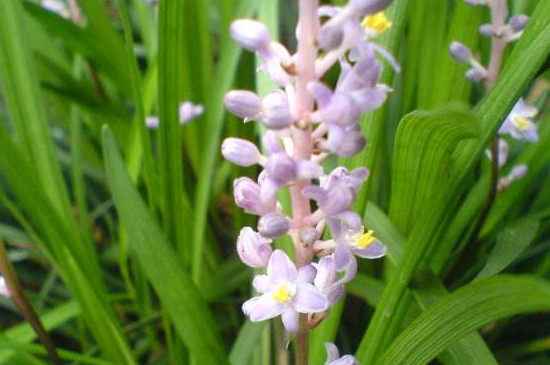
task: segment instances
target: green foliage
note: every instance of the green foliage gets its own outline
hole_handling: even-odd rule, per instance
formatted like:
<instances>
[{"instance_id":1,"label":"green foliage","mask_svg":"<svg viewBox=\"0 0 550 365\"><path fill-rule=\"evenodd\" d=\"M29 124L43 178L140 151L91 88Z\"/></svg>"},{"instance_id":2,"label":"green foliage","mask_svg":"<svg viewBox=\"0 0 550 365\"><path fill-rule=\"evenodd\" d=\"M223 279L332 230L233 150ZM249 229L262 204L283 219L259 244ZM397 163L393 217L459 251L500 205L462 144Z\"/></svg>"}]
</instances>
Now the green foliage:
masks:
<instances>
[{"instance_id":1,"label":"green foliage","mask_svg":"<svg viewBox=\"0 0 550 365\"><path fill-rule=\"evenodd\" d=\"M231 166L220 157L220 140L230 135L258 142L265 128L255 122L244 124L226 113L222 98L230 88L253 89L263 96L277 87L258 68L260 59L240 49L230 38L229 25L235 18L256 18L266 23L273 38L294 48L297 0L220 0L208 1L160 0L156 6L142 0L91 0L63 1L81 10L66 18L43 8L38 0L0 0L0 233L28 297L59 348L60 356L69 364L293 365L295 341L283 333L280 321L257 324L243 319L241 304L254 293L249 283L256 272L242 265L233 248L240 228L256 222L233 204L232 178L244 175L256 178L256 170ZM531 16L525 32L504 56L502 75L489 95L464 77L467 67L451 58L447 47L454 40L467 44L484 64L490 56L490 40L479 35L478 26L488 21L488 11L458 1L394 0L386 12L394 26L374 41L396 56L402 71L397 73L384 59L381 81L393 89L383 107L361 117L361 127L367 138L367 147L356 157L336 161L348 168L368 167L371 175L354 203L365 224L388 248L387 260L360 261L357 278L347 285L346 296L309 335L310 365L322 365L325 360L324 342L336 342L343 354L355 353L362 364L389 365L405 364L482 365L547 363L550 352L547 315L538 313L550 311L550 209L550 131L548 71L550 48L550 3L546 1L508 1L512 13L523 12ZM499 173L501 178L518 164L528 165L527 175L496 194L496 199L477 237L471 237L489 193L490 163L484 154L515 102L522 96L542 111L537 118L538 143L510 142L509 160ZM21 365L50 363L30 326L22 321L10 298L1 298L0 364ZM185 99L205 106L205 114L187 125L179 124L178 106ZM158 130L148 129L143 121L154 114L161 118ZM323 81L334 85L339 70L337 66ZM290 208L289 196L280 196L285 212ZM467 259L459 259L466 245L472 246ZM277 247L291 248L289 240L276 242ZM337 159L326 159L326 172Z\"/></svg>"}]
</instances>

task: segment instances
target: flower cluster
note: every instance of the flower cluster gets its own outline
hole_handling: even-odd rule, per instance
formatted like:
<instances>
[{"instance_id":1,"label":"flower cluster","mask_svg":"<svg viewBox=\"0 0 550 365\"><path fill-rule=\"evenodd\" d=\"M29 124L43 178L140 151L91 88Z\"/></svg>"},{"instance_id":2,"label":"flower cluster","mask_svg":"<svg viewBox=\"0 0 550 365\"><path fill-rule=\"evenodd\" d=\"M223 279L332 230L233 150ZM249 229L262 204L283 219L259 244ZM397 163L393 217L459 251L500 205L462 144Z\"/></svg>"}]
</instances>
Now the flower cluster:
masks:
<instances>
[{"instance_id":1,"label":"flower cluster","mask_svg":"<svg viewBox=\"0 0 550 365\"><path fill-rule=\"evenodd\" d=\"M498 65L500 61L496 62L493 60L501 57L506 44L517 40L523 32L529 19L525 14L512 15L505 24L508 13L504 0L465 0L468 4L490 6L492 13L493 23L483 24L479 29L481 35L493 38L493 51L491 55L491 63ZM516 104L501 126L498 132L498 159L497 164L500 169L506 165L509 153L509 142L502 137L509 135L514 139L532 142L538 142L538 134L536 126L533 120L538 113L537 108L529 105L521 98ZM450 53L456 61L469 64L471 68L466 72L466 77L473 82L483 81L487 83L489 78L499 70L484 67L473 55L470 49L462 43L453 42L450 47ZM498 180L497 191L505 190L510 184L526 175L528 170L526 165L522 164L512 167L507 175ZM487 151L487 157L493 158L491 152ZM499 54L495 54L496 49Z\"/></svg>"},{"instance_id":2,"label":"flower cluster","mask_svg":"<svg viewBox=\"0 0 550 365\"><path fill-rule=\"evenodd\" d=\"M326 174L322 162L329 155L352 156L360 152L366 143L360 129L359 116L377 108L385 101L391 88L378 82L384 60L398 71L400 67L389 53L373 41L392 25L382 11L391 1L385 0L351 0L345 7L323 6L314 9L313 19L300 19L297 31L300 51L302 27L309 26L313 39L308 50L293 55L280 43L273 40L266 26L256 20L244 19L233 21L230 31L232 38L244 49L258 54L262 70L280 87L262 96L247 90L232 90L226 94L224 102L229 111L246 122L257 121L265 127L262 152L253 142L233 137L223 140L221 154L232 163L245 167L258 165L263 168L256 181L244 176L235 180L233 186L236 205L259 218L257 228L243 227L237 241L237 253L245 264L256 269L267 268L266 274L254 277L253 286L261 294L244 302L243 311L253 321L261 321L280 316L287 331L293 333L298 331L299 313L308 314L311 322L316 315L321 317L342 298L345 284L354 278L357 270L356 257L371 259L383 257L387 249L374 235L372 230L365 231L360 216L351 209L358 191L368 176L368 169L361 168L350 171L340 166ZM284 235L291 235L297 255L301 252L306 259L293 262L285 252L272 247L272 241ZM285 212L278 198L280 189L291 188L293 212ZM321 80L326 72L337 66L341 71L336 86L332 88ZM357 364L345 357L338 361L338 353L331 350L328 364ZM299 96L301 86L313 107L304 107ZM310 70L305 89L303 81L304 67ZM330 229L332 239L323 239L325 227ZM305 59L310 62L307 66L299 61Z\"/></svg>"},{"instance_id":3,"label":"flower cluster","mask_svg":"<svg viewBox=\"0 0 550 365\"><path fill-rule=\"evenodd\" d=\"M181 125L187 124L187 123L203 114L204 110L203 106L199 104L194 104L188 101L180 102L179 111L179 120ZM158 116L148 116L145 121L147 127L151 129L158 129L159 125L159 120Z\"/></svg>"},{"instance_id":4,"label":"flower cluster","mask_svg":"<svg viewBox=\"0 0 550 365\"><path fill-rule=\"evenodd\" d=\"M479 29L480 34L486 37L491 37L496 40L505 44L516 41L522 34L527 24L529 18L523 14L518 14L509 18L507 23L503 24L496 21L481 25ZM473 82L477 83L487 79L488 75L488 69L481 64L473 55L470 49L464 44L457 42L453 42L450 47L450 53L456 61L469 64L471 67L466 73L466 77ZM494 9L500 6L498 2L502 0L465 0L468 4L490 6ZM500 11L505 18L508 14Z\"/></svg>"}]
</instances>

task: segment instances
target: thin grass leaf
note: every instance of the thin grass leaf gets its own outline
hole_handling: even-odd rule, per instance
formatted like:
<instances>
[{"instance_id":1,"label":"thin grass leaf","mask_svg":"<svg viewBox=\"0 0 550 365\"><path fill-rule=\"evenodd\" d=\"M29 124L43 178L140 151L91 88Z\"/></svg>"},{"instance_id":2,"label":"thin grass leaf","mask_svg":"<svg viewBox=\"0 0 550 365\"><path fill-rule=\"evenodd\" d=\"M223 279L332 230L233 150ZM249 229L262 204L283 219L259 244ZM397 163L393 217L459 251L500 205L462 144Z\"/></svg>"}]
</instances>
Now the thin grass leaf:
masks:
<instances>
[{"instance_id":1,"label":"thin grass leaf","mask_svg":"<svg viewBox=\"0 0 550 365\"><path fill-rule=\"evenodd\" d=\"M106 127L103 132L103 145L108 181L118 210L122 221L129 235L130 248L136 255L144 271L160 298L164 307L177 331L195 358L202 364L228 364L228 360L216 325L209 310L195 285L183 268L172 248L170 247L132 183L117 149L115 140L110 130Z\"/></svg>"}]
</instances>

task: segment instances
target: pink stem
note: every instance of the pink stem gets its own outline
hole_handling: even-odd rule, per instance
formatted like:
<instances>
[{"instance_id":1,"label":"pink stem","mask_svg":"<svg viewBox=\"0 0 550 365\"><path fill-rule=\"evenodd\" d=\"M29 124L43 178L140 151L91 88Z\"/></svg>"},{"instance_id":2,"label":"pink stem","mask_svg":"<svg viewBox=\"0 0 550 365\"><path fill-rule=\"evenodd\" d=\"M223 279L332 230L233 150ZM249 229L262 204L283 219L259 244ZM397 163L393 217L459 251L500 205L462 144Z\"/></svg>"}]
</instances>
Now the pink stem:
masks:
<instances>
[{"instance_id":1,"label":"pink stem","mask_svg":"<svg viewBox=\"0 0 550 365\"><path fill-rule=\"evenodd\" d=\"M501 67L503 54L507 44L499 35L493 35L492 40L491 56L488 71L488 75L485 84L485 88L487 92L491 91L495 84L499 75ZM492 25L494 30L497 30L505 25L508 14L508 6L506 0L492 0L489 5L491 10L492 18Z\"/></svg>"},{"instance_id":2,"label":"pink stem","mask_svg":"<svg viewBox=\"0 0 550 365\"><path fill-rule=\"evenodd\" d=\"M296 57L296 112L300 119L292 131L295 158L309 160L311 156L312 149L311 126L309 115L314 109L314 100L307 87L310 82L316 80L315 67L318 50L316 42L319 26L317 11L319 4L319 0L299 0L299 22L297 32L298 47ZM294 220L301 221L311 214L309 200L301 195L301 191L308 183L303 182L290 187L293 216ZM298 231L292 235L296 252L296 262L299 267L303 266L312 261L312 249L301 244Z\"/></svg>"}]
</instances>

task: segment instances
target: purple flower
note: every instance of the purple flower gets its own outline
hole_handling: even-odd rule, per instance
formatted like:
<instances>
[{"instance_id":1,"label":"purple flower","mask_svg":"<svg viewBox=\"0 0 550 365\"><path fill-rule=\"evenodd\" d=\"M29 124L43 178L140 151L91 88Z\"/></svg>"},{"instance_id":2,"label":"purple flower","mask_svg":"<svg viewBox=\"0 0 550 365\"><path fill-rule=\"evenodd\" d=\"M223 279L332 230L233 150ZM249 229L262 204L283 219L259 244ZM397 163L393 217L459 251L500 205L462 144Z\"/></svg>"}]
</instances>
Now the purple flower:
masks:
<instances>
[{"instance_id":1,"label":"purple flower","mask_svg":"<svg viewBox=\"0 0 550 365\"><path fill-rule=\"evenodd\" d=\"M261 235L268 238L277 238L282 236L287 233L290 228L290 223L288 219L284 214L277 212L273 212L262 216L258 222L258 230Z\"/></svg>"},{"instance_id":2,"label":"purple flower","mask_svg":"<svg viewBox=\"0 0 550 365\"><path fill-rule=\"evenodd\" d=\"M276 317L280 315L286 330L292 333L298 332L299 313L317 313L325 311L329 305L327 298L316 289L311 283L315 277L316 271L314 267L310 265L305 266L297 270L294 264L282 250L275 250L272 254L267 267L267 275L257 275L252 282L254 286L261 295L251 298L243 304L243 312L254 322L262 321Z\"/></svg>"},{"instance_id":3,"label":"purple flower","mask_svg":"<svg viewBox=\"0 0 550 365\"><path fill-rule=\"evenodd\" d=\"M327 352L327 359L324 365L359 365L359 363L355 357L351 355L346 355L341 358L337 347L332 343L325 343L325 348Z\"/></svg>"},{"instance_id":4,"label":"purple flower","mask_svg":"<svg viewBox=\"0 0 550 365\"><path fill-rule=\"evenodd\" d=\"M261 189L259 185L251 179L247 177L242 177L235 180L233 184L234 192L234 198L237 206L241 207L248 213L260 216L278 210L277 201L274 199L270 201L263 201L261 198Z\"/></svg>"},{"instance_id":5,"label":"purple flower","mask_svg":"<svg viewBox=\"0 0 550 365\"><path fill-rule=\"evenodd\" d=\"M180 124L185 124L203 114L204 110L203 106L199 104L194 104L188 101L185 101L180 104L179 110L179 114Z\"/></svg>"},{"instance_id":6,"label":"purple flower","mask_svg":"<svg viewBox=\"0 0 550 365\"><path fill-rule=\"evenodd\" d=\"M458 62L464 63L468 63L470 62L472 58L472 54L469 48L463 44L455 41L451 43L450 50L451 56Z\"/></svg>"},{"instance_id":7,"label":"purple flower","mask_svg":"<svg viewBox=\"0 0 550 365\"><path fill-rule=\"evenodd\" d=\"M237 242L237 252L241 260L247 265L254 268L262 268L266 266L272 253L271 240L264 237L249 227L245 227L241 229Z\"/></svg>"},{"instance_id":8,"label":"purple flower","mask_svg":"<svg viewBox=\"0 0 550 365\"><path fill-rule=\"evenodd\" d=\"M261 104L262 102L259 96L251 91L241 90L232 90L226 94L224 99L224 103L227 109L233 114L239 117L247 119L251 119L255 117L260 113L262 108Z\"/></svg>"},{"instance_id":9,"label":"purple flower","mask_svg":"<svg viewBox=\"0 0 550 365\"><path fill-rule=\"evenodd\" d=\"M514 139L523 140L534 142L538 142L538 133L535 125L532 119L538 114L538 109L527 104L521 98L516 104L502 125L499 130L499 134L510 134Z\"/></svg>"},{"instance_id":10,"label":"purple flower","mask_svg":"<svg viewBox=\"0 0 550 365\"><path fill-rule=\"evenodd\" d=\"M231 138L227 138L223 141L221 151L223 156L229 161L237 165L245 167L254 165L260 162L262 157L257 147L251 142L242 139L229 137Z\"/></svg>"},{"instance_id":11,"label":"purple flower","mask_svg":"<svg viewBox=\"0 0 550 365\"><path fill-rule=\"evenodd\" d=\"M333 255L323 256L317 264L313 264L317 270L317 274L314 280L314 284L319 290L322 293L326 296L331 306L335 305L342 297L344 293L344 284L340 279L336 264Z\"/></svg>"},{"instance_id":12,"label":"purple flower","mask_svg":"<svg viewBox=\"0 0 550 365\"><path fill-rule=\"evenodd\" d=\"M203 114L204 110L203 106L199 104L194 104L188 101L183 101L185 102L180 103L179 110L179 116L180 124L182 125L186 124L192 120ZM159 125L159 116L148 116L145 121L147 127L151 129L158 129Z\"/></svg>"}]
</instances>

